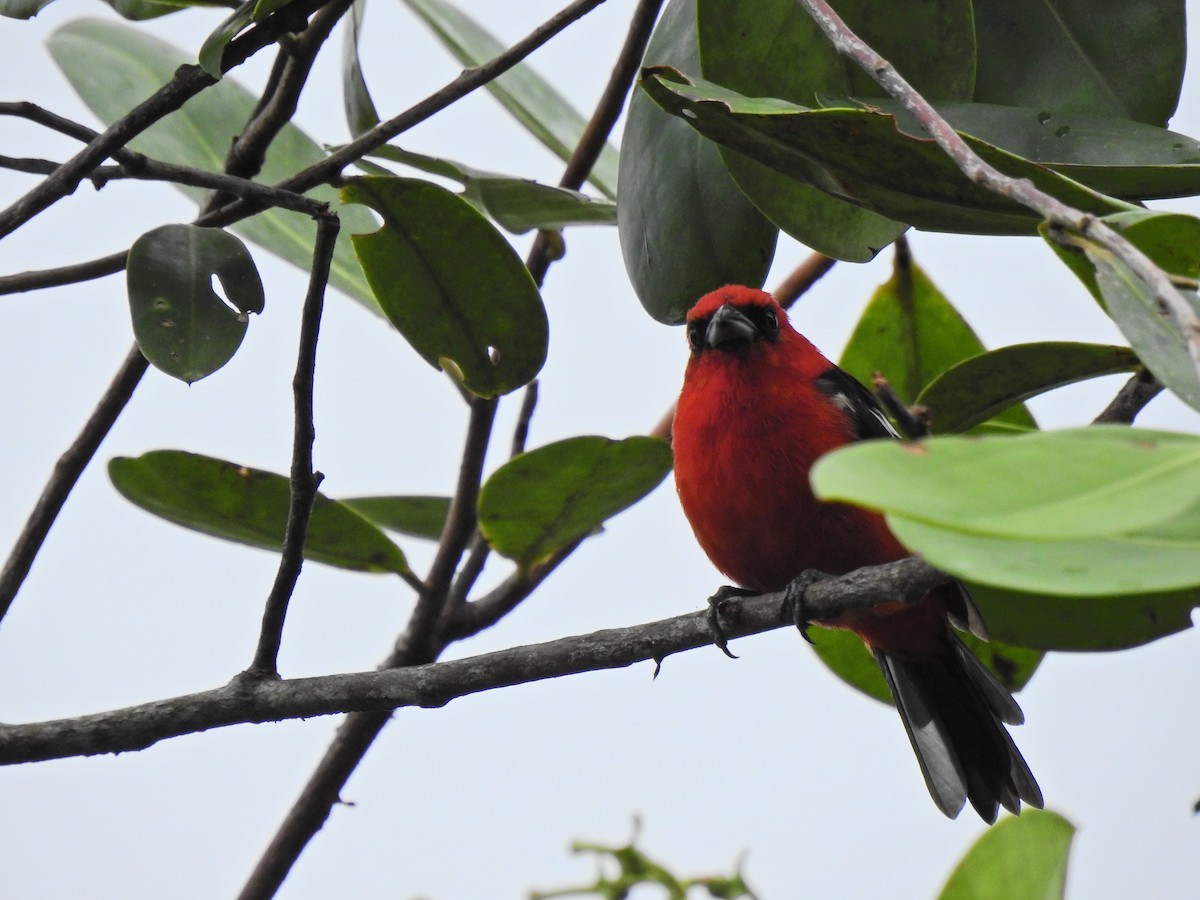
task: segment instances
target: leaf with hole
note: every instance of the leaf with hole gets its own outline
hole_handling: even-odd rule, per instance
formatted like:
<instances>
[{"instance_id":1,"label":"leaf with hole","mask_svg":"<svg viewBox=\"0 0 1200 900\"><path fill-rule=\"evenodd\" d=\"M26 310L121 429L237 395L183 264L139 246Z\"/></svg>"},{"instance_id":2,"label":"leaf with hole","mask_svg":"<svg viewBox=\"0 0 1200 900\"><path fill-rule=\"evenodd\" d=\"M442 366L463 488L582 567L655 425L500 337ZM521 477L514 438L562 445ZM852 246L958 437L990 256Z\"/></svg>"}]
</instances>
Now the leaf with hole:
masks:
<instances>
[{"instance_id":1,"label":"leaf with hole","mask_svg":"<svg viewBox=\"0 0 1200 900\"><path fill-rule=\"evenodd\" d=\"M77 93L100 120L111 125L169 81L180 66L194 63L190 55L134 27L115 22L83 18L58 28L47 42L50 53ZM226 153L256 107L257 98L231 78L226 77L132 140L129 147L152 157L215 172L223 172ZM307 272L311 269L316 227L311 218L289 210L271 209L231 226L232 230ZM308 197L333 204L343 224L329 275L331 284L376 313L380 310L350 247L349 232L370 230L376 223L366 210L338 206L336 189L323 185L307 193ZM258 180L277 184L328 155L300 129L288 122L272 142ZM210 191L182 186L178 189L199 203L207 201Z\"/></svg>"},{"instance_id":2,"label":"leaf with hole","mask_svg":"<svg viewBox=\"0 0 1200 900\"><path fill-rule=\"evenodd\" d=\"M677 325L700 296L727 283L762 286L774 256L779 229L748 200L729 174L716 146L678 119L666 114L640 89L632 94L622 142L617 228L626 270L640 303L656 321ZM646 63L668 64L687 72L699 74L695 0L670 0L654 31L645 54Z\"/></svg>"},{"instance_id":3,"label":"leaf with hole","mask_svg":"<svg viewBox=\"0 0 1200 900\"><path fill-rule=\"evenodd\" d=\"M664 441L647 437L632 437L619 441L587 435L561 441L521 454L502 466L487 479L480 494L478 508L479 528L494 550L528 568L550 557L554 552L598 529L605 521L644 497L664 479L673 464L670 448Z\"/></svg>"},{"instance_id":4,"label":"leaf with hole","mask_svg":"<svg viewBox=\"0 0 1200 900\"><path fill-rule=\"evenodd\" d=\"M277 552L282 548L290 501L290 481L281 475L205 456L176 450L159 450L135 458L117 457L109 462L108 473L115 488L135 505L171 522L219 538ZM305 559L355 571L381 573L409 573L404 554L381 530L349 507L318 493L313 508L304 549Z\"/></svg>"},{"instance_id":5,"label":"leaf with hole","mask_svg":"<svg viewBox=\"0 0 1200 900\"><path fill-rule=\"evenodd\" d=\"M481 397L507 393L533 380L546 358L549 325L539 292L526 266L505 239L471 205L453 192L425 180L373 177L353 179L342 191L346 202L367 204L380 214L385 226L374 233L353 235L353 245L369 281L387 317L423 358L433 365L458 374L467 388Z\"/></svg>"},{"instance_id":6,"label":"leaf with hole","mask_svg":"<svg viewBox=\"0 0 1200 900\"><path fill-rule=\"evenodd\" d=\"M221 368L234 355L245 335L249 313L261 313L264 307L263 287L252 258L240 240L222 230L188 225L165 225L144 234L130 247L126 275L134 336L144 356L156 368L190 384ZM224 299L215 289L219 283Z\"/></svg>"}]
</instances>

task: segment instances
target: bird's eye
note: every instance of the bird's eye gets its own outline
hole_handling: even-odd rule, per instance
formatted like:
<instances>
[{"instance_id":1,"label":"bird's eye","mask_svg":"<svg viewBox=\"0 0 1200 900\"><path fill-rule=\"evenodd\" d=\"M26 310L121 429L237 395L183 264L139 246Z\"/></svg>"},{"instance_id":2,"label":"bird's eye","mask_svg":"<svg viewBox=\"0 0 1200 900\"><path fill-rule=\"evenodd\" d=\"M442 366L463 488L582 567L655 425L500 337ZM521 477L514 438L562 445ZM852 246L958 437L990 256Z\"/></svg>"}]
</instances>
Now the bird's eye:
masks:
<instances>
[{"instance_id":1,"label":"bird's eye","mask_svg":"<svg viewBox=\"0 0 1200 900\"><path fill-rule=\"evenodd\" d=\"M762 332L768 339L773 339L778 335L779 327L777 315L772 308L767 308L763 311L762 318Z\"/></svg>"},{"instance_id":2,"label":"bird's eye","mask_svg":"<svg viewBox=\"0 0 1200 900\"><path fill-rule=\"evenodd\" d=\"M687 338L689 347L692 351L697 352L701 350L704 344L707 320L696 320L687 324Z\"/></svg>"}]
</instances>

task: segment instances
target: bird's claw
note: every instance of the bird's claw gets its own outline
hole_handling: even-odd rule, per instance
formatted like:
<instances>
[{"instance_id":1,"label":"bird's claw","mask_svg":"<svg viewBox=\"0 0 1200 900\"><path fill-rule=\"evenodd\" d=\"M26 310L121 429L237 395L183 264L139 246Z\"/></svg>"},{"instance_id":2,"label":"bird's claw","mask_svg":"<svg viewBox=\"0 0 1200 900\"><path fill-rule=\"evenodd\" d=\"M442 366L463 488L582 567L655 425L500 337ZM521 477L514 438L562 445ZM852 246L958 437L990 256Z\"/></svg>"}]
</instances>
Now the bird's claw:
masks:
<instances>
[{"instance_id":1,"label":"bird's claw","mask_svg":"<svg viewBox=\"0 0 1200 900\"><path fill-rule=\"evenodd\" d=\"M784 598L780 610L780 620L786 622L790 621L795 625L803 638L810 644L814 643L808 632L812 623L807 615L805 604L805 594L810 586L829 577L827 574L814 569L809 569L802 572L788 584L784 590Z\"/></svg>"},{"instance_id":2,"label":"bird's claw","mask_svg":"<svg viewBox=\"0 0 1200 900\"><path fill-rule=\"evenodd\" d=\"M728 649L728 642L722 621L736 622L739 609L732 599L756 595L756 591L725 585L718 589L708 600L707 624L714 643L727 657L734 659L739 658Z\"/></svg>"}]
</instances>

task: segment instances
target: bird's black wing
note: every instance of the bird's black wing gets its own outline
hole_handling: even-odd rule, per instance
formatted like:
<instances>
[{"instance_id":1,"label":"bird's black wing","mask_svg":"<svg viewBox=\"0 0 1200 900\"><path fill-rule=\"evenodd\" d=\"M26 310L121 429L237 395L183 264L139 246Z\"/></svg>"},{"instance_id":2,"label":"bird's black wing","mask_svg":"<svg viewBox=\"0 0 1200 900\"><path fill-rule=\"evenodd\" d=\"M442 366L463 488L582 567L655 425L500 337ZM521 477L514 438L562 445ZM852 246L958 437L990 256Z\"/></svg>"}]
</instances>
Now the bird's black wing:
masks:
<instances>
[{"instance_id":1,"label":"bird's black wing","mask_svg":"<svg viewBox=\"0 0 1200 900\"><path fill-rule=\"evenodd\" d=\"M846 414L852 425L856 438L860 440L879 438L901 438L873 393L853 377L839 368L832 367L816 379L817 386Z\"/></svg>"}]
</instances>

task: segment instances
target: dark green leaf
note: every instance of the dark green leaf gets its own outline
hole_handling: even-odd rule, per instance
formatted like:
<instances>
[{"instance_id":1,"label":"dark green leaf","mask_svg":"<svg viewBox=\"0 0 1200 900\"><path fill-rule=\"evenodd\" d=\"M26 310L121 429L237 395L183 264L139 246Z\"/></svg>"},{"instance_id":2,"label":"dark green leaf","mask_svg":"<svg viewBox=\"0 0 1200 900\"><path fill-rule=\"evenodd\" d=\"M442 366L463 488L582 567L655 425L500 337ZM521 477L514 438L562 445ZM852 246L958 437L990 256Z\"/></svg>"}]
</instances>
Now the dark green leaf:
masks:
<instances>
[{"instance_id":1,"label":"dark green leaf","mask_svg":"<svg viewBox=\"0 0 1200 900\"><path fill-rule=\"evenodd\" d=\"M115 11L124 18L131 20L145 20L159 17L193 7L227 8L228 4L219 0L103 0Z\"/></svg>"},{"instance_id":2,"label":"dark green leaf","mask_svg":"<svg viewBox=\"0 0 1200 900\"><path fill-rule=\"evenodd\" d=\"M930 230L993 234L1033 233L1038 218L1013 201L998 196L966 178L932 140L915 138L899 131L892 116L859 109L807 109L778 99L745 97L727 89L661 67L643 71L642 85L662 107L687 121L703 135L802 182L813 185L887 217ZM1099 215L1131 210L1133 205L1106 197L1058 174L965 134L963 139L984 160L1009 176L1030 179L1037 187L1079 209Z\"/></svg>"},{"instance_id":3,"label":"dark green leaf","mask_svg":"<svg viewBox=\"0 0 1200 900\"><path fill-rule=\"evenodd\" d=\"M928 408L935 433L950 433L967 431L998 415L1010 407L1040 393L1087 379L1136 370L1141 366L1137 355L1127 347L1067 342L1041 342L1011 346L971 357L935 377L916 398L917 403Z\"/></svg>"},{"instance_id":4,"label":"dark green leaf","mask_svg":"<svg viewBox=\"0 0 1200 900\"><path fill-rule=\"evenodd\" d=\"M286 6L291 0L259 0L255 5L253 15L254 21L260 21L272 13Z\"/></svg>"},{"instance_id":5,"label":"dark green leaf","mask_svg":"<svg viewBox=\"0 0 1200 900\"><path fill-rule=\"evenodd\" d=\"M1195 335L1186 335L1172 317L1163 315L1153 288L1120 259L1099 244L1080 236L1057 232L1046 233L1060 256L1097 296L1148 369L1171 391L1194 408L1200 409L1200 374L1188 348L1188 341L1196 339ZM1193 290L1175 289L1181 304L1189 310L1193 322L1200 320L1200 298ZM1160 254L1167 255L1182 251L1195 235L1194 229L1190 235L1180 233L1170 238L1169 250L1157 249ZM1159 222L1146 220L1147 236L1158 233ZM1137 247L1138 241L1132 225L1125 233ZM1195 269L1196 263L1194 256L1186 268Z\"/></svg>"},{"instance_id":6,"label":"dark green leaf","mask_svg":"<svg viewBox=\"0 0 1200 900\"><path fill-rule=\"evenodd\" d=\"M354 0L349 11L349 22L343 33L342 70L343 103L347 122L351 135L357 137L379 124L380 120L362 72L358 50L358 46L365 0Z\"/></svg>"},{"instance_id":7,"label":"dark green leaf","mask_svg":"<svg viewBox=\"0 0 1200 900\"><path fill-rule=\"evenodd\" d=\"M639 300L650 315L660 322L677 325L700 296L727 283L762 286L774 256L778 228L752 205L730 177L716 147L678 119L664 113L640 89L632 94L622 145L619 180L618 229L626 270ZM645 54L646 63L669 64L689 73L699 73L694 0L670 0L657 26Z\"/></svg>"},{"instance_id":8,"label":"dark green leaf","mask_svg":"<svg viewBox=\"0 0 1200 900\"><path fill-rule=\"evenodd\" d=\"M939 896L939 900L1059 900L1064 896L1069 851L1075 830L1072 824L1056 813L1027 808L1019 816L1007 817L986 831L958 864Z\"/></svg>"},{"instance_id":9,"label":"dark green leaf","mask_svg":"<svg viewBox=\"0 0 1200 900\"><path fill-rule=\"evenodd\" d=\"M699 5L699 32L703 77L747 96L774 97L808 106L823 94L876 97L882 90L835 50L807 13L792 0L768 0L764 3L747 4L734 0L706 0ZM916 87L928 97L965 100L971 97L974 77L974 37L969 3L962 0L888 6L867 0L839 4L839 14L868 42L913 79ZM724 149L721 154L736 182L761 211L786 232L814 249L843 260L867 261L907 227L792 179L739 153Z\"/></svg>"},{"instance_id":10,"label":"dark green leaf","mask_svg":"<svg viewBox=\"0 0 1200 900\"><path fill-rule=\"evenodd\" d=\"M382 216L385 227L371 234L355 234L352 241L366 275L388 318L420 354L435 367L456 369L466 387L482 397L506 393L532 380L545 362L549 328L541 298L527 268L503 237L465 199L429 181L396 178L368 177L353 180L342 192L346 202L365 203Z\"/></svg>"},{"instance_id":11,"label":"dark green leaf","mask_svg":"<svg viewBox=\"0 0 1200 900\"><path fill-rule=\"evenodd\" d=\"M434 540L440 539L450 506L450 498L427 496L377 496L367 497L344 498L339 501L381 527L407 535Z\"/></svg>"},{"instance_id":12,"label":"dark green leaf","mask_svg":"<svg viewBox=\"0 0 1200 900\"><path fill-rule=\"evenodd\" d=\"M1077 0L973 0L978 59L975 99L980 102L1032 106L1054 112L1069 112L1126 118L1164 127L1178 101L1186 54L1186 21L1184 0L1107 0L1103 3Z\"/></svg>"},{"instance_id":13,"label":"dark green leaf","mask_svg":"<svg viewBox=\"0 0 1200 900\"><path fill-rule=\"evenodd\" d=\"M602 437L579 437L560 441L517 456L486 479L479 498L479 527L493 549L527 567L546 559L556 551L598 529L608 519L642 498L657 486L670 470L672 459L669 445L658 439L636 436L618 442Z\"/></svg>"},{"instance_id":14,"label":"dark green leaf","mask_svg":"<svg viewBox=\"0 0 1200 900\"><path fill-rule=\"evenodd\" d=\"M227 45L251 23L255 16L253 6L249 3L243 3L212 32L202 45L198 60L202 68L212 77L218 80L222 78L223 72L221 64L224 51Z\"/></svg>"},{"instance_id":15,"label":"dark green leaf","mask_svg":"<svg viewBox=\"0 0 1200 900\"><path fill-rule=\"evenodd\" d=\"M247 313L261 313L264 306L263 287L252 258L239 239L221 230L188 225L164 225L141 236L130 248L126 274L133 329L139 348L150 363L164 372L191 384L224 366L240 346L247 327ZM219 282L227 301L214 290L214 282Z\"/></svg>"},{"instance_id":16,"label":"dark green leaf","mask_svg":"<svg viewBox=\"0 0 1200 900\"><path fill-rule=\"evenodd\" d=\"M487 84L487 88L528 131L563 160L568 160L584 132L586 122L556 89L525 63L520 63ZM475 66L491 60L508 48L460 10L444 0L403 0L406 4L429 26L452 54L465 66ZM588 178L589 182L611 199L616 197L618 151L606 144Z\"/></svg>"},{"instance_id":17,"label":"dark green leaf","mask_svg":"<svg viewBox=\"0 0 1200 900\"><path fill-rule=\"evenodd\" d=\"M136 458L116 457L108 465L109 476L117 490L134 504L162 518L209 535L277 552L281 551L290 501L289 480L280 475L182 451L163 450L150 452ZM304 550L305 559L355 571L404 573L409 571L404 555L378 528L344 505L318 494L313 509Z\"/></svg>"},{"instance_id":18,"label":"dark green leaf","mask_svg":"<svg viewBox=\"0 0 1200 900\"><path fill-rule=\"evenodd\" d=\"M876 291L847 343L839 365L865 385L871 385L874 372L882 374L905 403L913 403L923 387L959 363L984 352L984 345L950 302L929 279L917 264L899 261L891 279ZM1007 425L1024 429L1036 427L1036 422L1023 406L1002 412L998 420ZM935 427L944 430L935 420Z\"/></svg>"},{"instance_id":19,"label":"dark green leaf","mask_svg":"<svg viewBox=\"0 0 1200 900\"><path fill-rule=\"evenodd\" d=\"M170 80L178 67L193 62L186 53L133 27L113 22L83 19L61 26L47 42L52 57L91 110L106 124L112 124ZM228 149L256 106L257 98L227 77L133 140L129 147L153 157L212 171L222 171ZM237 233L306 271L310 270L316 229L309 216L274 208L231 226ZM343 225L329 278L332 284L372 310L380 310L350 247L349 232L368 231L376 225L367 211L351 207L337 209L337 191L324 186L309 192L307 196L335 205ZM288 123L272 143L259 179L268 183L277 183L325 157L324 151L294 125ZM202 203L209 193L195 188L180 188L189 196Z\"/></svg>"},{"instance_id":20,"label":"dark green leaf","mask_svg":"<svg viewBox=\"0 0 1200 900\"><path fill-rule=\"evenodd\" d=\"M967 134L1030 161L1040 163L1095 190L1128 200L1188 196L1200 193L1200 142L1172 131L1124 119L1051 112L1039 108L970 103L938 103L937 110L958 132ZM899 127L913 138L923 139L926 135L914 118L891 99L836 103L826 99L825 106L858 106L896 116Z\"/></svg>"},{"instance_id":21,"label":"dark green leaf","mask_svg":"<svg viewBox=\"0 0 1200 900\"><path fill-rule=\"evenodd\" d=\"M1190 628L1192 610L1200 606L1200 590L1194 588L1172 592L1094 597L1054 596L1001 589L973 583L970 589L994 638L1044 650L1073 651L1111 651L1138 646Z\"/></svg>"},{"instance_id":22,"label":"dark green leaf","mask_svg":"<svg viewBox=\"0 0 1200 900\"><path fill-rule=\"evenodd\" d=\"M889 442L867 442L825 456L813 470L813 485L821 498L847 501L882 510L900 541L940 568L965 580L1020 591L1069 596L1163 593L1200 585L1200 437L1162 432L1104 426L1066 431L986 438L936 437L915 446Z\"/></svg>"}]
</instances>

